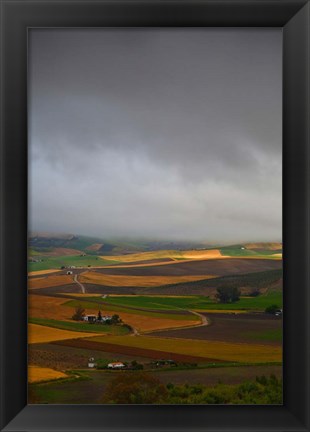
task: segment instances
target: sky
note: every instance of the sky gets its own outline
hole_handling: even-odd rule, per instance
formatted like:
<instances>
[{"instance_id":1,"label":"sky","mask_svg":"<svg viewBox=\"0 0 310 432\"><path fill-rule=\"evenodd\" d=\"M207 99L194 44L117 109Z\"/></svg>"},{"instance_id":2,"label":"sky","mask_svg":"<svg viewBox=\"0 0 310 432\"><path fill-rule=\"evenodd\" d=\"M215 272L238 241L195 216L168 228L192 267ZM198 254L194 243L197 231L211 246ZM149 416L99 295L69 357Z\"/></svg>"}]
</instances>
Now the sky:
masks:
<instances>
[{"instance_id":1,"label":"sky","mask_svg":"<svg viewBox=\"0 0 310 432\"><path fill-rule=\"evenodd\" d=\"M96 236L102 238L139 238L163 240L185 240L214 243L229 243L243 241L281 241L282 223L282 29L250 28L185 28L103 29L31 29L29 41L28 107L29 177L29 230L44 231Z\"/></svg>"}]
</instances>

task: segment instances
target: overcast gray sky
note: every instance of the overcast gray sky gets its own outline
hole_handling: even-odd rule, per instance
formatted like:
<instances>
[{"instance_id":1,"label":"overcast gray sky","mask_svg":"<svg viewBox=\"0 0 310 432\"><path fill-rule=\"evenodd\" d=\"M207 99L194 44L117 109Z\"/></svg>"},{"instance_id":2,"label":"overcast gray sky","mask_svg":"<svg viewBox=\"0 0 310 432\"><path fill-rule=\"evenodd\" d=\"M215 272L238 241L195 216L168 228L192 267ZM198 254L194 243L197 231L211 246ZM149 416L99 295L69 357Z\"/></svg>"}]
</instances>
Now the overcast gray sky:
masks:
<instances>
[{"instance_id":1,"label":"overcast gray sky","mask_svg":"<svg viewBox=\"0 0 310 432\"><path fill-rule=\"evenodd\" d=\"M281 241L282 222L281 218L282 158L281 112L282 96L282 33L280 29L183 29L31 29L29 44L29 201L30 229L91 235L108 238L118 236L215 242L258 241Z\"/></svg>"}]
</instances>

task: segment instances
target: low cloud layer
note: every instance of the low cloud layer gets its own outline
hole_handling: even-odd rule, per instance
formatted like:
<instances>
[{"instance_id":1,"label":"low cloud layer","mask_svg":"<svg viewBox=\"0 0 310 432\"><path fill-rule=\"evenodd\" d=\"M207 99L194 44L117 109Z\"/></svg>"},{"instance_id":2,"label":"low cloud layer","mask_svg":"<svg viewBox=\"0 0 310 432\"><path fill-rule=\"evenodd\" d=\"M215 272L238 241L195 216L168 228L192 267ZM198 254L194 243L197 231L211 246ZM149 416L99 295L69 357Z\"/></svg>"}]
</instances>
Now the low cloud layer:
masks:
<instances>
[{"instance_id":1,"label":"low cloud layer","mask_svg":"<svg viewBox=\"0 0 310 432\"><path fill-rule=\"evenodd\" d=\"M29 155L30 229L85 234L103 237L131 237L218 242L281 240L282 221L281 180L282 173L281 112L281 55L282 33L275 29L138 29L58 30L32 30L30 37L30 58Z\"/></svg>"}]
</instances>

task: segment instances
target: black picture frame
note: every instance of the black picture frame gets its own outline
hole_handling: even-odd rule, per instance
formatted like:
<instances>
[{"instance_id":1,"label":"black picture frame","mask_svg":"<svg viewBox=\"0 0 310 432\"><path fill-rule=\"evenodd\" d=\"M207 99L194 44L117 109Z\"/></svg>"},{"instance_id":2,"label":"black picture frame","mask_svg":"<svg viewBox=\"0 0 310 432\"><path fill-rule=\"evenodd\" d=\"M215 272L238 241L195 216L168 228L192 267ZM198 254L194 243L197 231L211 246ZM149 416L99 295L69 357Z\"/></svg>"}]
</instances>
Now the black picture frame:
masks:
<instances>
[{"instance_id":1,"label":"black picture frame","mask_svg":"<svg viewBox=\"0 0 310 432\"><path fill-rule=\"evenodd\" d=\"M94 430L117 431L174 431L179 430L232 431L309 431L309 376L309 220L309 35L310 27L309 2L304 0L208 0L192 1L72 0L1 0L1 242L1 288L0 292L1 348L1 431L90 431ZM27 52L27 29L31 27L104 27L108 26L165 27L281 27L283 31L283 230L284 256L284 406L161 406L27 405L27 288Z\"/></svg>"}]
</instances>

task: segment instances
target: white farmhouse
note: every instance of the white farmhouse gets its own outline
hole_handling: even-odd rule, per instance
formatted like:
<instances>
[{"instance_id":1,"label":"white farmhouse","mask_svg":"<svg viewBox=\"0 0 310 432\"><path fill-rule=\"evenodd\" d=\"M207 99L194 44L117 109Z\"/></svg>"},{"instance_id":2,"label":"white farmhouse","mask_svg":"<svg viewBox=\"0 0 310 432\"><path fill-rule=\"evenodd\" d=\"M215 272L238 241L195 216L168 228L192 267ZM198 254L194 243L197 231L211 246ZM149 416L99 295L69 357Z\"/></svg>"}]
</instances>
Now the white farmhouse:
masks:
<instances>
[{"instance_id":1,"label":"white farmhouse","mask_svg":"<svg viewBox=\"0 0 310 432\"><path fill-rule=\"evenodd\" d=\"M108 366L109 369L122 369L126 366L121 362L111 362L113 363L109 363Z\"/></svg>"}]
</instances>

